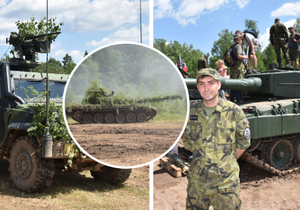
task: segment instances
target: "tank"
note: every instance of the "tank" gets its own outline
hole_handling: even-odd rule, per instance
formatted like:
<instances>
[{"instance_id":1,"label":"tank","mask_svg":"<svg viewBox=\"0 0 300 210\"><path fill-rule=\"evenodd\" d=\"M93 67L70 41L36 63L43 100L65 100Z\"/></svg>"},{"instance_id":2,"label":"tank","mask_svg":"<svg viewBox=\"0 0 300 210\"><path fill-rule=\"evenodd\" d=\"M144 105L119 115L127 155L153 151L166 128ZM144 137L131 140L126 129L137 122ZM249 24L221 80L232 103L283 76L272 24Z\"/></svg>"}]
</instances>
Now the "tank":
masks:
<instances>
[{"instance_id":1,"label":"tank","mask_svg":"<svg viewBox=\"0 0 300 210\"><path fill-rule=\"evenodd\" d=\"M169 100L182 99L181 95L177 94L166 96L153 97L149 98L134 99L114 96L114 92L108 93L103 89L101 89L97 91L88 91L85 98L83 100L81 105L74 105L67 108L66 114L76 121L80 123L86 124L97 123L133 123L140 122L138 123L146 122L154 118L157 113L157 109L144 103L151 102L156 102L160 101Z\"/></svg>"},{"instance_id":2,"label":"tank","mask_svg":"<svg viewBox=\"0 0 300 210\"><path fill-rule=\"evenodd\" d=\"M251 146L247 149L242 158L254 165L263 169L279 175L284 175L299 170L300 166L300 72L289 68L272 68L272 69L253 74L246 74L245 79L225 79L220 77L221 84L221 89L226 90L239 90L243 91L243 104L240 105L250 123L251 137ZM200 95L196 88L196 79L185 79L187 86L188 86L191 100L198 99Z\"/></svg>"}]
</instances>

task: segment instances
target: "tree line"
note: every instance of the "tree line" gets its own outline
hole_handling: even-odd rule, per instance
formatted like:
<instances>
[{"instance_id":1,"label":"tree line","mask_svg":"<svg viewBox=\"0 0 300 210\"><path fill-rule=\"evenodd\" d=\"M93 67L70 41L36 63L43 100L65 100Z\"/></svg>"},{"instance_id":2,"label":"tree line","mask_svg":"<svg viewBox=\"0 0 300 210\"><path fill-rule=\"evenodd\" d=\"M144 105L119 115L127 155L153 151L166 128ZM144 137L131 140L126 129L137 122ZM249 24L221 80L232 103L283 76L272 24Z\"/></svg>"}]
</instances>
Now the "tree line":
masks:
<instances>
[{"instance_id":1,"label":"tree line","mask_svg":"<svg viewBox=\"0 0 300 210\"><path fill-rule=\"evenodd\" d=\"M218 60L223 60L223 56L227 49L233 44L233 40L235 31L230 31L227 29L223 29L219 34L218 32L219 39L214 42L211 51L211 56L209 53L205 53L199 49L194 49L192 44L189 45L185 43L182 44L177 41L172 41L168 42L164 39L155 39L154 44L154 48L158 49L173 61L179 61L179 53L183 62L187 64L188 68L188 72L190 73L190 77L195 77L198 70L198 61L204 54L208 54L208 67L215 68L216 70L217 66L214 64ZM269 69L269 63L277 63L275 50L273 46L269 42L269 45L263 50L259 48L258 52L256 52L257 60L258 61L257 66L258 71L266 70ZM257 21L249 19L245 19L245 28L250 28L254 30L259 34L258 23ZM300 33L300 18L297 19L294 25L295 31ZM285 61L286 60L282 59L282 65L285 66ZM252 63L251 61L251 68L253 68ZM281 55L283 59L283 52Z\"/></svg>"}]
</instances>

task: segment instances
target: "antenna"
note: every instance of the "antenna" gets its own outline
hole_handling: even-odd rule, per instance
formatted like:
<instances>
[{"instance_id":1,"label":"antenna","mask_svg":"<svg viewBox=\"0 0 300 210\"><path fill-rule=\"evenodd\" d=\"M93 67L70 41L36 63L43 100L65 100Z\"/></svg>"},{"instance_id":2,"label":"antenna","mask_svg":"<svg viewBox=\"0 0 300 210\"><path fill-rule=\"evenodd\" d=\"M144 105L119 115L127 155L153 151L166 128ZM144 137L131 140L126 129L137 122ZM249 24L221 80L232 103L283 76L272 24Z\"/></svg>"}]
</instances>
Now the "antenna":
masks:
<instances>
[{"instance_id":1,"label":"antenna","mask_svg":"<svg viewBox=\"0 0 300 210\"><path fill-rule=\"evenodd\" d=\"M141 9L142 7L141 0L140 1L140 39L142 44L142 14Z\"/></svg>"},{"instance_id":2,"label":"antenna","mask_svg":"<svg viewBox=\"0 0 300 210\"><path fill-rule=\"evenodd\" d=\"M49 94L50 93L49 88L49 79L48 72L49 74L48 67L48 54L49 48L48 41L49 43L48 34L48 0L46 0L46 23L47 29L46 27L47 33L46 31L47 42L47 46L46 65L46 105L46 133L43 137L43 147L42 145L43 151L43 157L52 157L52 137L49 132L49 103L50 99Z\"/></svg>"}]
</instances>

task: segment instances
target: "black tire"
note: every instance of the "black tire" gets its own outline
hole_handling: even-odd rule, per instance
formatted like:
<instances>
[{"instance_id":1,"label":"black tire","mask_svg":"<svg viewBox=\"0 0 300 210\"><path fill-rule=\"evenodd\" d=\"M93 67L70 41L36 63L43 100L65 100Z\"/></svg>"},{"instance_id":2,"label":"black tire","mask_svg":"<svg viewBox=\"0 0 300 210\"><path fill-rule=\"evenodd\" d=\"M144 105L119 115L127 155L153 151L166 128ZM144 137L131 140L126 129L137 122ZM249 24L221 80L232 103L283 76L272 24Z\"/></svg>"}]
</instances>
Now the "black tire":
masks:
<instances>
[{"instance_id":1,"label":"black tire","mask_svg":"<svg viewBox=\"0 0 300 210\"><path fill-rule=\"evenodd\" d=\"M91 171L91 175L93 176L95 180L105 182L107 182L111 184L119 184L124 182L129 178L131 171L131 169L120 169L112 168L107 166L103 166L100 171Z\"/></svg>"},{"instance_id":2,"label":"black tire","mask_svg":"<svg viewBox=\"0 0 300 210\"><path fill-rule=\"evenodd\" d=\"M54 170L53 163L47 160L39 160L38 151L37 153L38 146L38 142L35 140L27 136L22 136L16 140L12 147L10 154L10 162L9 164L10 178L16 188L22 191L30 193L40 191L45 189L49 187L52 183L54 174Z\"/></svg>"}]
</instances>

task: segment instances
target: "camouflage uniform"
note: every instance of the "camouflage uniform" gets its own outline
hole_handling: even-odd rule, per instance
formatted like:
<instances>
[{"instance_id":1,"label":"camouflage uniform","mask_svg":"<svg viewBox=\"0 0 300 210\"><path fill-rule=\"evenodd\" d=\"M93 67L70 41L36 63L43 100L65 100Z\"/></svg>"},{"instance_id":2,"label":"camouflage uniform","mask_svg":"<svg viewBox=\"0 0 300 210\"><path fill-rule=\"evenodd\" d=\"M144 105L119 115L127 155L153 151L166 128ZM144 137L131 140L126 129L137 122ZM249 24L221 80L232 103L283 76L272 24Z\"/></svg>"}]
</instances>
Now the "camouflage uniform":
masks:
<instances>
[{"instance_id":1,"label":"camouflage uniform","mask_svg":"<svg viewBox=\"0 0 300 210\"><path fill-rule=\"evenodd\" d=\"M250 146L250 134L249 123L240 107L229 101L219 98L215 109L211 115L207 116L202 102L198 102L191 104L190 113L190 117L187 126L183 135L183 141L185 148L193 151L193 159L191 163L188 175L188 181L186 209L207 209L213 204L214 210L221 209L241 209L241 202L239 198L239 166L236 159L236 148L245 149Z\"/></svg>"},{"instance_id":2,"label":"camouflage uniform","mask_svg":"<svg viewBox=\"0 0 300 210\"><path fill-rule=\"evenodd\" d=\"M207 68L207 63L205 58L203 57L199 59L198 62L198 70L205 68Z\"/></svg>"},{"instance_id":3,"label":"camouflage uniform","mask_svg":"<svg viewBox=\"0 0 300 210\"><path fill-rule=\"evenodd\" d=\"M239 59L238 58L237 63L234 67L230 67L230 79L242 79L244 76L244 72L245 66L243 62L244 61ZM242 92L238 90L231 90L230 93L230 100L233 101L235 97L237 101L241 101L242 99ZM242 49L241 44L237 44L233 47L233 51L235 55L239 54L243 55L243 53Z\"/></svg>"},{"instance_id":4,"label":"camouflage uniform","mask_svg":"<svg viewBox=\"0 0 300 210\"><path fill-rule=\"evenodd\" d=\"M280 66L281 64L281 59L280 52L280 48L282 49L286 63L289 63L290 61L290 60L287 49L288 49L286 44L288 41L288 35L286 27L283 23L278 22L273 25L272 26L270 30L270 39L271 43L274 47L277 57L277 61Z\"/></svg>"}]
</instances>

